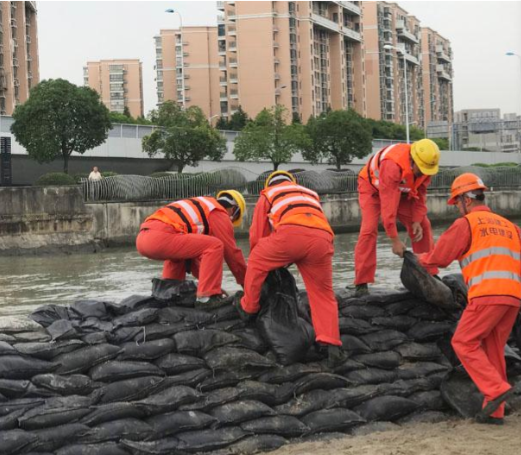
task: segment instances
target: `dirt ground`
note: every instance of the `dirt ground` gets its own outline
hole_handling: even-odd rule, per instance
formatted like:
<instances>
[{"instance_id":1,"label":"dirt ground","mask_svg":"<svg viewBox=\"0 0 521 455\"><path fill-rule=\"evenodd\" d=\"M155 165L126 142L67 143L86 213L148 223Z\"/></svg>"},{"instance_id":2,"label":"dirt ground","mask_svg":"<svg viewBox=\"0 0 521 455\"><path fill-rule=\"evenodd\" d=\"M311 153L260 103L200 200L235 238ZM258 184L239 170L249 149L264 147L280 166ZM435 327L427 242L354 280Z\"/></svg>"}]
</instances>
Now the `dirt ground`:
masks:
<instances>
[{"instance_id":1,"label":"dirt ground","mask_svg":"<svg viewBox=\"0 0 521 455\"><path fill-rule=\"evenodd\" d=\"M449 455L512 455L521 453L521 413L506 417L504 426L482 425L469 421L457 420L433 424L410 424L395 430L374 433L364 436L346 436L335 440L300 443L286 446L270 453L276 455L303 455L307 454L318 455Z\"/></svg>"}]
</instances>

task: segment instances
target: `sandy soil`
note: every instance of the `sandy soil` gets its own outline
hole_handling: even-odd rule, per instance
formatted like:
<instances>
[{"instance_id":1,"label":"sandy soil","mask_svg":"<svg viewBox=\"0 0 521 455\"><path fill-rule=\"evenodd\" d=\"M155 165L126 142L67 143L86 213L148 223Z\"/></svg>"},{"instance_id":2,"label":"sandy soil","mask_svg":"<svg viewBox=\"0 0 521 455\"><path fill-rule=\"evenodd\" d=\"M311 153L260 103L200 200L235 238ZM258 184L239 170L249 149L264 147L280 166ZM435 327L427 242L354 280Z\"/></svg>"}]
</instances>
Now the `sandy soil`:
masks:
<instances>
[{"instance_id":1,"label":"sandy soil","mask_svg":"<svg viewBox=\"0 0 521 455\"><path fill-rule=\"evenodd\" d=\"M321 441L292 444L270 453L276 455L303 455L307 454L318 455L454 455L516 455L521 453L521 413L505 418L505 426L480 425L470 421L456 420L433 424L409 424L396 430L374 433L364 436L347 436L329 441Z\"/></svg>"}]
</instances>

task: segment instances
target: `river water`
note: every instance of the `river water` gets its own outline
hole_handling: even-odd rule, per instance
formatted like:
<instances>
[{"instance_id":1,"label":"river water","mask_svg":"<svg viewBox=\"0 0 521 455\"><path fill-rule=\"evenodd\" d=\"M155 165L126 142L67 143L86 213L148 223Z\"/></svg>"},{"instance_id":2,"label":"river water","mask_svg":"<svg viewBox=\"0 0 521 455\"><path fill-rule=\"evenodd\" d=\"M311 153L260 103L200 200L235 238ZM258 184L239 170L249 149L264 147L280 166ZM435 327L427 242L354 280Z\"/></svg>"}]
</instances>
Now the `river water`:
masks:
<instances>
[{"instance_id":1,"label":"river water","mask_svg":"<svg viewBox=\"0 0 521 455\"><path fill-rule=\"evenodd\" d=\"M0 263L0 316L21 315L28 314L41 305L50 304L70 304L77 300L92 299L118 302L132 294L151 295L151 278L160 276L162 267L161 263L141 257L134 248L127 248L111 248L98 253L45 256L25 256L4 258ZM340 234L335 237L334 276L334 286L340 288L353 283L354 273L353 252L358 234ZM391 253L390 245L384 234L380 234L378 244L378 267L376 279L378 284L396 287L400 285L399 276L402 260ZM229 271L225 266L223 281L223 289L230 291L240 289ZM248 240L242 239L237 242L246 254L249 250ZM295 275L298 283L303 283L294 265L291 269ZM457 272L460 268L454 263L446 272ZM443 230L438 228L435 232L435 238Z\"/></svg>"}]
</instances>

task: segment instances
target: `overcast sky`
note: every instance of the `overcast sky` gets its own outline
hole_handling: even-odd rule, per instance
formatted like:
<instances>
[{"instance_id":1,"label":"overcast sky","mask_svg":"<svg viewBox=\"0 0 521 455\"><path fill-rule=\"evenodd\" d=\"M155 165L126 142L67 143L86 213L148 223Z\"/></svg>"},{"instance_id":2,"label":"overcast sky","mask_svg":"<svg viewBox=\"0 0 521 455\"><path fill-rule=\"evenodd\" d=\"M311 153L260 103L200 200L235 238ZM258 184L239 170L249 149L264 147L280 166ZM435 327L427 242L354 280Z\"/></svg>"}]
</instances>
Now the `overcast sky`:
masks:
<instances>
[{"instance_id":1,"label":"overcast sky","mask_svg":"<svg viewBox=\"0 0 521 455\"><path fill-rule=\"evenodd\" d=\"M176 2L128 1L66 1L60 2L38 1L39 50L41 79L54 78L64 78L79 85L83 84L83 67L88 60L120 58L140 58L143 64L143 81L146 112L154 108L157 101L154 78L155 51L153 38L161 28L175 28L180 24L178 15L165 13L166 8L178 9L182 13L183 25L216 25L216 3L205 1ZM504 56L508 50L521 55L521 2L431 1L397 2L410 13L419 18L423 26L431 27L451 41L454 54L454 88L455 110L470 108L500 108L502 113L513 112L521 113L521 63L519 58Z\"/></svg>"}]
</instances>

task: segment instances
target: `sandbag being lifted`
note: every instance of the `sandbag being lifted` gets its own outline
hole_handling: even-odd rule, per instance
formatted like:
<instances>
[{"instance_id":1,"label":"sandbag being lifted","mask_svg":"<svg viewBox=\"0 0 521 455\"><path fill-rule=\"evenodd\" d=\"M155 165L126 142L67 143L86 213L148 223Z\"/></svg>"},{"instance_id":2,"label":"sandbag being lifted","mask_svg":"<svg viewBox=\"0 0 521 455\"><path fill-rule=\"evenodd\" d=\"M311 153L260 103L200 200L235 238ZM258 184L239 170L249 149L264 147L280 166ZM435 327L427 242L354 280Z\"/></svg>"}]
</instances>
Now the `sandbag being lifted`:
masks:
<instances>
[{"instance_id":1,"label":"sandbag being lifted","mask_svg":"<svg viewBox=\"0 0 521 455\"><path fill-rule=\"evenodd\" d=\"M461 309L460 305L454 301L453 293L450 288L441 281L431 276L419 263L416 257L412 252L406 251L404 254L404 260L400 276L402 283L415 297L428 302L436 306L449 310L456 310Z\"/></svg>"},{"instance_id":2,"label":"sandbag being lifted","mask_svg":"<svg viewBox=\"0 0 521 455\"><path fill-rule=\"evenodd\" d=\"M289 365L301 361L313 343L315 336L312 326L298 314L298 296L295 279L287 269L283 268L270 272L264 284L261 295L261 309L256 322L261 335L275 354L278 363L282 365Z\"/></svg>"}]
</instances>

